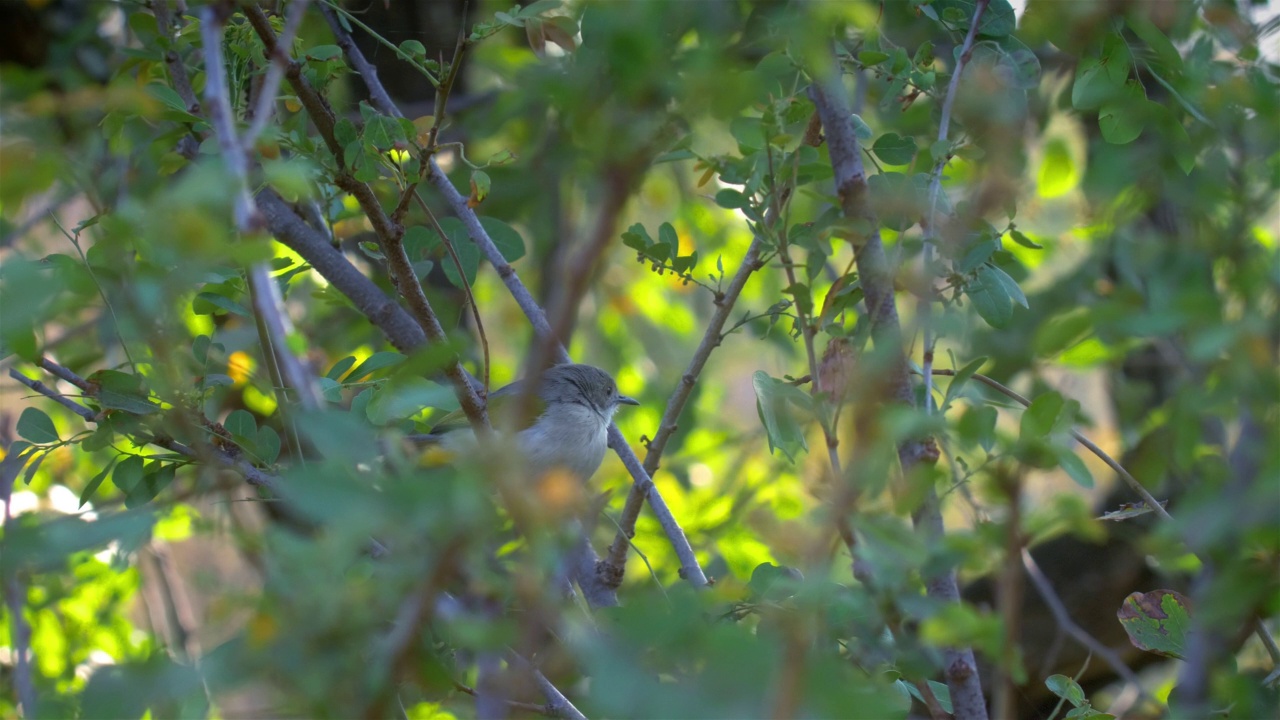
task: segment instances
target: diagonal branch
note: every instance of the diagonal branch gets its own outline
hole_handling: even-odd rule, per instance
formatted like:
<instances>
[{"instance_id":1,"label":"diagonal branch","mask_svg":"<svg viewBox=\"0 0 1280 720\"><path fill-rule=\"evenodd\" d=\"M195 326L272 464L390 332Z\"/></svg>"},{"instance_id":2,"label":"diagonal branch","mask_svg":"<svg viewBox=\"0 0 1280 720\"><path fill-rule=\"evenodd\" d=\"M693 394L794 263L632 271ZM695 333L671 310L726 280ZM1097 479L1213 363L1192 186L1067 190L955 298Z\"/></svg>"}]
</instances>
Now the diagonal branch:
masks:
<instances>
[{"instance_id":1,"label":"diagonal branch","mask_svg":"<svg viewBox=\"0 0 1280 720\"><path fill-rule=\"evenodd\" d=\"M288 57L288 48L283 48L264 12L254 4L245 4L242 9L271 56L288 59L284 74L339 164L339 171L334 183L355 198L372 225L397 290L406 300L413 316L431 343L444 345L448 339L413 270L403 244L404 226L387 214L369 184L357 180L346 170L343 152L334 135L335 119L331 109L320 93L302 76L300 63ZM443 370L451 382L462 409L478 436L484 436L490 431L485 404L476 393L458 357L455 353Z\"/></svg>"},{"instance_id":2,"label":"diagonal branch","mask_svg":"<svg viewBox=\"0 0 1280 720\"><path fill-rule=\"evenodd\" d=\"M481 225L475 211L468 206L466 197L461 194L440 168L433 157L427 157L427 179L443 196L446 202L463 224L469 236L480 249L532 325L538 337L553 336L547 316ZM609 430L609 445L617 454L632 477L634 484L646 498L681 562L681 576L697 587L707 585L708 581L683 530L615 424L611 424ZM373 72L366 72L371 66L353 42L344 42L344 35L349 41L349 33L331 18L331 26L352 67L358 71L369 88L373 104L379 111L394 117L403 117ZM580 574L577 579L586 594L588 586L600 590L608 590L601 580ZM557 363L570 360L567 351L558 344L554 349Z\"/></svg>"},{"instance_id":3,"label":"diagonal branch","mask_svg":"<svg viewBox=\"0 0 1280 720\"><path fill-rule=\"evenodd\" d=\"M1020 555L1023 566L1037 591L1045 602L1061 629L1088 650L1101 658L1127 683L1135 687L1142 697L1149 697L1135 673L1129 668L1118 655L1087 632L1074 621L1048 579L1041 570L1028 549L1022 547Z\"/></svg>"}]
</instances>

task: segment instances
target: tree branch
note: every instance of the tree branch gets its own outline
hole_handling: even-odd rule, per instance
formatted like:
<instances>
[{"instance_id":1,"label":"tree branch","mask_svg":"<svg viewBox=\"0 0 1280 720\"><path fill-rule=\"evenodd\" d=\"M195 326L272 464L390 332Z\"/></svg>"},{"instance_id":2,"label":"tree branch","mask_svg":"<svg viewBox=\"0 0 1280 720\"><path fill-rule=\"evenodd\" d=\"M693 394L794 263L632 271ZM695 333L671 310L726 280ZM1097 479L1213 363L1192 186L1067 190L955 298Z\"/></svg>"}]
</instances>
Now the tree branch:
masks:
<instances>
[{"instance_id":1,"label":"tree branch","mask_svg":"<svg viewBox=\"0 0 1280 720\"><path fill-rule=\"evenodd\" d=\"M335 180L337 186L354 196L373 227L397 290L407 301L412 315L431 342L444 345L448 339L413 270L403 245L404 227L387 215L370 186L355 179L346 171L342 150L333 134L334 116L326 101L304 78L296 61L289 60L285 75L339 164L339 173ZM451 382L460 405L476 434L483 437L490 431L484 402L478 396L456 354L444 367L444 372ZM247 4L243 9L250 22L272 56L288 57L288 48L282 48L264 12L254 4Z\"/></svg>"},{"instance_id":2,"label":"tree branch","mask_svg":"<svg viewBox=\"0 0 1280 720\"><path fill-rule=\"evenodd\" d=\"M553 335L546 315L481 225L478 216L437 164L434 157L427 157L427 180L443 195L446 202L463 224L469 236L480 249L532 325L538 337ZM616 452L631 475L634 483L649 500L654 513L681 561L681 576L699 588L708 582L683 531L615 424L611 424L609 430L609 446ZM353 42L344 42L343 36L350 36L333 18L330 24L351 65L360 73L369 90L374 105L379 111L394 117L403 117L373 72L366 72L371 66ZM607 590L602 581L596 577L578 575L577 581L584 586L600 585L602 590ZM569 362L569 357L563 346L555 347L556 362Z\"/></svg>"},{"instance_id":3,"label":"tree branch","mask_svg":"<svg viewBox=\"0 0 1280 720\"><path fill-rule=\"evenodd\" d=\"M818 109L826 135L838 194L844 215L864 227L861 234L853 239L858 270L877 350L889 359L887 383L890 397L903 406L913 407L914 397L901 344L901 331L895 305L891 269L885 255L875 215L869 204L867 181L835 57L827 75L816 79L810 90L810 96ZM950 690L956 717L961 720L986 720L987 712L972 648L944 648L945 677ZM940 539L945 531L936 490L930 485L920 508L912 518L930 538ZM912 439L899 444L898 454L902 472L906 475L921 460L937 460L937 445L927 439ZM929 597L948 603L961 602L954 569L949 568L927 578L925 583Z\"/></svg>"},{"instance_id":4,"label":"tree branch","mask_svg":"<svg viewBox=\"0 0 1280 720\"><path fill-rule=\"evenodd\" d=\"M1118 655L1087 632L1074 621L1048 579L1041 570L1028 549L1022 548L1020 553L1022 564L1028 576L1058 624L1067 634L1091 652L1100 657L1127 683L1135 687L1142 697L1149 697L1135 673L1129 668Z\"/></svg>"}]
</instances>

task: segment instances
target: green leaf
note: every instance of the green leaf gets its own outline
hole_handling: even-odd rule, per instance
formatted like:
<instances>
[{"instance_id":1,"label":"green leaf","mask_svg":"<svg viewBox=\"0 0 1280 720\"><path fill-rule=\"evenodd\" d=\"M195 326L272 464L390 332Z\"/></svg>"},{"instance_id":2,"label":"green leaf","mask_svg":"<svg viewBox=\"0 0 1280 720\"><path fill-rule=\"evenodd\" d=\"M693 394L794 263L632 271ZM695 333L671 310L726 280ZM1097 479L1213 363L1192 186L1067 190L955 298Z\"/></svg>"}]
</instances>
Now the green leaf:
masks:
<instances>
[{"instance_id":1,"label":"green leaf","mask_svg":"<svg viewBox=\"0 0 1280 720\"><path fill-rule=\"evenodd\" d=\"M341 402L342 396L342 385L338 382L327 377L319 378L319 386L323 398L328 402L336 403Z\"/></svg>"},{"instance_id":2,"label":"green leaf","mask_svg":"<svg viewBox=\"0 0 1280 720\"><path fill-rule=\"evenodd\" d=\"M914 157L917 150L914 138L903 137L895 133L887 133L876 140L872 147L873 152L885 163L891 165L908 165Z\"/></svg>"},{"instance_id":3,"label":"green leaf","mask_svg":"<svg viewBox=\"0 0 1280 720\"><path fill-rule=\"evenodd\" d=\"M78 508L83 508L97 491L110 473L114 466L114 460L109 462L99 473L92 478L82 491L80 495Z\"/></svg>"},{"instance_id":4,"label":"green leaf","mask_svg":"<svg viewBox=\"0 0 1280 720\"><path fill-rule=\"evenodd\" d=\"M416 58L425 57L426 49L422 42L411 39L403 41L400 45L400 50L406 54Z\"/></svg>"},{"instance_id":5,"label":"green leaf","mask_svg":"<svg viewBox=\"0 0 1280 720\"><path fill-rule=\"evenodd\" d=\"M946 391L943 407L946 408L956 396L966 383L989 358L982 356L971 361L955 373Z\"/></svg>"},{"instance_id":6,"label":"green leaf","mask_svg":"<svg viewBox=\"0 0 1280 720\"><path fill-rule=\"evenodd\" d=\"M519 233L508 224L498 219L490 217L480 217L479 221L505 260L509 263L515 262L524 256L526 252L524 241Z\"/></svg>"},{"instance_id":7,"label":"green leaf","mask_svg":"<svg viewBox=\"0 0 1280 720\"><path fill-rule=\"evenodd\" d=\"M1093 333L1094 315L1090 309L1080 307L1051 317L1044 321L1036 331L1032 345L1034 352L1041 357L1051 357L1077 344Z\"/></svg>"},{"instance_id":8,"label":"green leaf","mask_svg":"<svg viewBox=\"0 0 1280 720\"><path fill-rule=\"evenodd\" d=\"M538 0L520 9L516 14L517 17L524 18L529 18L538 16L542 14L558 8L562 5L562 0Z\"/></svg>"},{"instance_id":9,"label":"green leaf","mask_svg":"<svg viewBox=\"0 0 1280 720\"><path fill-rule=\"evenodd\" d=\"M641 223L635 223L626 231L622 233L622 240L624 245L643 253L653 242L647 231Z\"/></svg>"},{"instance_id":10,"label":"green leaf","mask_svg":"<svg viewBox=\"0 0 1280 720\"><path fill-rule=\"evenodd\" d=\"M380 370L397 365L407 359L401 353L390 351L382 351L373 354L358 365L344 380L349 383L358 381Z\"/></svg>"},{"instance_id":11,"label":"green leaf","mask_svg":"<svg viewBox=\"0 0 1280 720\"><path fill-rule=\"evenodd\" d=\"M365 412L368 420L375 425L381 426L415 415L426 408L450 409L456 405L456 398L451 389L420 377L410 376L392 379L377 389L369 401Z\"/></svg>"},{"instance_id":12,"label":"green leaf","mask_svg":"<svg viewBox=\"0 0 1280 720\"><path fill-rule=\"evenodd\" d=\"M749 199L741 191L725 188L716 193L715 200L716 204L723 208L730 209L739 209L748 207L749 203Z\"/></svg>"},{"instance_id":13,"label":"green leaf","mask_svg":"<svg viewBox=\"0 0 1280 720\"><path fill-rule=\"evenodd\" d=\"M342 377L354 364L356 360L354 356L346 356L333 365L324 377L337 381L341 381Z\"/></svg>"},{"instance_id":14,"label":"green leaf","mask_svg":"<svg viewBox=\"0 0 1280 720\"><path fill-rule=\"evenodd\" d=\"M1161 107L1157 117L1158 127L1168 149L1183 172L1189 175L1195 167L1197 152L1187 131L1183 125L1174 114Z\"/></svg>"},{"instance_id":15,"label":"green leaf","mask_svg":"<svg viewBox=\"0 0 1280 720\"><path fill-rule=\"evenodd\" d=\"M1122 95L1125 83L1128 78L1131 65L1131 55L1125 42L1119 34L1113 33L1106 37L1099 53L1096 57L1088 57L1083 59L1077 69L1072 91L1072 105L1078 110L1092 110Z\"/></svg>"},{"instance_id":16,"label":"green leaf","mask_svg":"<svg viewBox=\"0 0 1280 720\"><path fill-rule=\"evenodd\" d=\"M305 57L309 60L324 61L335 59L342 56L342 49L336 45L320 45L308 49L305 53Z\"/></svg>"},{"instance_id":17,"label":"green leaf","mask_svg":"<svg viewBox=\"0 0 1280 720\"><path fill-rule=\"evenodd\" d=\"M747 588L754 598L765 601L777 602L795 595L803 580L803 576L800 571L794 568L785 566L778 566L770 562L758 564L753 570Z\"/></svg>"},{"instance_id":18,"label":"green leaf","mask_svg":"<svg viewBox=\"0 0 1280 720\"><path fill-rule=\"evenodd\" d=\"M763 148L765 144L764 132L761 118L755 117L736 117L730 123L730 132L739 145L740 152L745 156Z\"/></svg>"},{"instance_id":19,"label":"green leaf","mask_svg":"<svg viewBox=\"0 0 1280 720\"><path fill-rule=\"evenodd\" d=\"M223 295L207 291L198 293L192 305L192 311L199 315L213 315L215 308L238 315L247 319L252 319L252 315L243 305Z\"/></svg>"},{"instance_id":20,"label":"green leaf","mask_svg":"<svg viewBox=\"0 0 1280 720\"><path fill-rule=\"evenodd\" d=\"M112 482L121 492L127 494L138 484L143 475L144 462L142 458L132 454L117 464L112 474Z\"/></svg>"},{"instance_id":21,"label":"green leaf","mask_svg":"<svg viewBox=\"0 0 1280 720\"><path fill-rule=\"evenodd\" d=\"M1078 455L1068 448L1056 447L1055 454L1063 470L1078 484L1083 488L1090 489L1094 488L1094 481L1088 468Z\"/></svg>"},{"instance_id":22,"label":"green leaf","mask_svg":"<svg viewBox=\"0 0 1280 720\"><path fill-rule=\"evenodd\" d=\"M146 93L166 106L185 115L190 115L190 111L177 92L165 84L156 82L148 84L145 88Z\"/></svg>"},{"instance_id":23,"label":"green leaf","mask_svg":"<svg viewBox=\"0 0 1280 720\"><path fill-rule=\"evenodd\" d=\"M111 370L98 371L90 376L90 381L99 387L93 397L103 408L120 410L134 414L142 415L158 412L161 408L150 401L149 393L143 385L143 378L137 375ZM216 344L211 347L221 347Z\"/></svg>"},{"instance_id":24,"label":"green leaf","mask_svg":"<svg viewBox=\"0 0 1280 720\"><path fill-rule=\"evenodd\" d=\"M989 266L983 269L1001 285L1010 298L1016 303L1025 308L1029 307L1028 301L1025 295L1015 280L1003 270L994 266Z\"/></svg>"},{"instance_id":25,"label":"green leaf","mask_svg":"<svg viewBox=\"0 0 1280 720\"><path fill-rule=\"evenodd\" d=\"M1043 246L1033 241L1025 234L1018 230L1014 229L1009 232L1010 237L1016 244L1029 249L1043 249Z\"/></svg>"},{"instance_id":26,"label":"green leaf","mask_svg":"<svg viewBox=\"0 0 1280 720\"><path fill-rule=\"evenodd\" d=\"M457 256L457 262L451 257L441 258L442 267L447 279L456 287L460 288L465 287L462 278L465 277L468 284L474 284L478 272L481 255L479 248L468 239L457 240L451 235L452 245ZM460 265L463 273L459 273L458 265Z\"/></svg>"},{"instance_id":27,"label":"green leaf","mask_svg":"<svg viewBox=\"0 0 1280 720\"><path fill-rule=\"evenodd\" d=\"M1118 98L1112 100L1103 105L1099 112L1099 126L1104 139L1110 143L1120 145L1131 142L1141 135L1147 115L1147 99L1141 83L1136 80L1130 80L1125 83L1123 94Z\"/></svg>"},{"instance_id":28,"label":"green leaf","mask_svg":"<svg viewBox=\"0 0 1280 720\"><path fill-rule=\"evenodd\" d=\"M257 425L256 420L252 414L246 410L241 409L231 412L223 423L224 428L233 435L243 438L248 438L252 439L257 433Z\"/></svg>"},{"instance_id":29,"label":"green leaf","mask_svg":"<svg viewBox=\"0 0 1280 720\"><path fill-rule=\"evenodd\" d=\"M470 187L471 191L469 205L475 207L484 201L490 193L492 182L490 176L482 170L472 170L470 178Z\"/></svg>"},{"instance_id":30,"label":"green leaf","mask_svg":"<svg viewBox=\"0 0 1280 720\"><path fill-rule=\"evenodd\" d=\"M1020 428L1023 439L1039 439L1048 436L1056 424L1066 404L1064 398L1054 390L1042 394L1035 398L1023 414Z\"/></svg>"},{"instance_id":31,"label":"green leaf","mask_svg":"<svg viewBox=\"0 0 1280 720\"><path fill-rule=\"evenodd\" d=\"M278 459L281 449L281 438L275 429L269 426L262 426L258 431L255 440L258 458L265 464L272 464Z\"/></svg>"},{"instance_id":32,"label":"green leaf","mask_svg":"<svg viewBox=\"0 0 1280 720\"><path fill-rule=\"evenodd\" d=\"M674 254L678 254L679 240L678 235L672 224L668 222L664 222L659 227L659 243L669 245Z\"/></svg>"},{"instance_id":33,"label":"green leaf","mask_svg":"<svg viewBox=\"0 0 1280 720\"><path fill-rule=\"evenodd\" d=\"M874 130L857 114L851 114L851 122L853 123L855 135L860 142L866 141L874 136Z\"/></svg>"},{"instance_id":34,"label":"green leaf","mask_svg":"<svg viewBox=\"0 0 1280 720\"><path fill-rule=\"evenodd\" d=\"M354 143L359 139L358 130L352 121L346 118L342 118L334 125L334 132L335 138L338 144L345 148Z\"/></svg>"},{"instance_id":35,"label":"green leaf","mask_svg":"<svg viewBox=\"0 0 1280 720\"><path fill-rule=\"evenodd\" d=\"M753 386L756 392L758 414L765 429L771 452L776 449L782 451L792 462L797 451L807 451L807 443L797 410L802 410L812 415L812 399L799 388L772 377L761 371L753 373Z\"/></svg>"},{"instance_id":36,"label":"green leaf","mask_svg":"<svg viewBox=\"0 0 1280 720\"><path fill-rule=\"evenodd\" d=\"M25 461L27 464L23 477L23 484L30 485L32 479L38 470L43 461L49 456L49 452L35 450Z\"/></svg>"},{"instance_id":37,"label":"green leaf","mask_svg":"<svg viewBox=\"0 0 1280 720\"><path fill-rule=\"evenodd\" d=\"M990 266L983 265L978 271L974 279L965 288L965 293L971 300L977 313L991 326L997 328L1004 328L1012 318L1013 299L1009 295L1003 284L991 272Z\"/></svg>"},{"instance_id":38,"label":"green leaf","mask_svg":"<svg viewBox=\"0 0 1280 720\"><path fill-rule=\"evenodd\" d=\"M1133 9L1126 18L1126 25L1153 50L1160 64L1172 70L1178 71L1182 69L1183 62L1181 56L1174 45L1164 34L1144 13L1142 9Z\"/></svg>"},{"instance_id":39,"label":"green leaf","mask_svg":"<svg viewBox=\"0 0 1280 720\"><path fill-rule=\"evenodd\" d=\"M153 462L147 464L140 479L126 495L125 504L126 509L133 509L147 504L172 483L176 473L176 465Z\"/></svg>"},{"instance_id":40,"label":"green leaf","mask_svg":"<svg viewBox=\"0 0 1280 720\"><path fill-rule=\"evenodd\" d=\"M375 115L366 124L363 137L366 142L372 144L378 151L385 152L393 148L398 143L404 143L406 139L403 128L395 119L384 115Z\"/></svg>"},{"instance_id":41,"label":"green leaf","mask_svg":"<svg viewBox=\"0 0 1280 720\"><path fill-rule=\"evenodd\" d=\"M43 411L34 407L28 407L23 410L18 421L16 428L18 435L36 444L43 444L60 442L60 438L50 417Z\"/></svg>"},{"instance_id":42,"label":"green leaf","mask_svg":"<svg viewBox=\"0 0 1280 720\"><path fill-rule=\"evenodd\" d=\"M1133 645L1141 649L1168 657L1185 659L1187 634L1190 624L1188 600L1178 592L1170 590L1155 590L1147 593L1132 593L1125 600L1117 614Z\"/></svg>"},{"instance_id":43,"label":"green leaf","mask_svg":"<svg viewBox=\"0 0 1280 720\"><path fill-rule=\"evenodd\" d=\"M194 338L191 349L193 357L197 363L203 366L207 361L208 351L210 347L211 340L208 335L201 334Z\"/></svg>"},{"instance_id":44,"label":"green leaf","mask_svg":"<svg viewBox=\"0 0 1280 720\"><path fill-rule=\"evenodd\" d=\"M1082 688L1073 678L1059 674L1055 674L1046 679L1045 683L1047 688L1056 696L1066 700L1077 708L1088 701Z\"/></svg>"},{"instance_id":45,"label":"green leaf","mask_svg":"<svg viewBox=\"0 0 1280 720\"><path fill-rule=\"evenodd\" d=\"M1016 27L1016 16L1009 0L991 0L983 14L978 26L978 35L990 37L1003 37L1012 34ZM976 0L933 0L931 4L937 13L941 13L943 18L954 24L958 30L967 32L976 8Z\"/></svg>"}]
</instances>

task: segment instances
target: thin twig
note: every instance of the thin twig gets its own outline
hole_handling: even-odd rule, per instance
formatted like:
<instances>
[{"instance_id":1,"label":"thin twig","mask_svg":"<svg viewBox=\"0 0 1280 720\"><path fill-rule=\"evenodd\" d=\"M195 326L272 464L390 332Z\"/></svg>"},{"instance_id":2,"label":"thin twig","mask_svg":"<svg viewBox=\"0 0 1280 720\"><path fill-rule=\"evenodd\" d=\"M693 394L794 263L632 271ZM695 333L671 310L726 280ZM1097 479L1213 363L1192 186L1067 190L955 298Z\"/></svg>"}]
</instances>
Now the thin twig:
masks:
<instances>
[{"instance_id":1,"label":"thin twig","mask_svg":"<svg viewBox=\"0 0 1280 720\"><path fill-rule=\"evenodd\" d=\"M1070 432L1072 437L1092 452L1117 473L1131 489L1143 499L1151 510L1167 520L1173 519L1161 503L1135 478L1113 458L1076 429L1072 428ZM987 376L975 373L971 377L1026 407L1031 406L1031 401L999 382ZM954 376L956 371L948 369L933 369L932 374L936 376Z\"/></svg>"},{"instance_id":2,"label":"thin twig","mask_svg":"<svg viewBox=\"0 0 1280 720\"><path fill-rule=\"evenodd\" d=\"M257 192L256 200L268 230L278 241L296 252L329 283L351 301L355 308L383 333L389 343L403 353L408 353L426 344L426 334L401 306L393 301L372 281L347 260L342 253L331 245L325 235L305 222L273 189L266 187Z\"/></svg>"},{"instance_id":3,"label":"thin twig","mask_svg":"<svg viewBox=\"0 0 1280 720\"><path fill-rule=\"evenodd\" d=\"M104 289L79 243L79 230L74 234L67 231L60 222L55 213L51 211L50 216L53 223L75 248L87 272L112 319L112 326L122 350L129 362L130 367L136 369L136 365L123 336L118 317Z\"/></svg>"},{"instance_id":4,"label":"thin twig","mask_svg":"<svg viewBox=\"0 0 1280 720\"><path fill-rule=\"evenodd\" d=\"M712 352L723 340L722 330L750 276L762 266L759 257L765 241L762 233L756 233L737 271L724 293L716 298L716 309L699 344L669 399L655 435L649 443L643 466L645 473L651 477L657 470L667 443L677 428L677 423ZM619 530L610 546L602 569L609 581L620 583L623 577L630 540L647 494L647 487L633 482L618 521Z\"/></svg>"},{"instance_id":5,"label":"thin twig","mask_svg":"<svg viewBox=\"0 0 1280 720\"><path fill-rule=\"evenodd\" d=\"M1070 435L1104 462L1138 495L1151 510L1166 520L1173 520L1172 516L1154 496L1118 462L1080 432L1072 427ZM1266 649L1274 664L1280 665L1280 649L1260 618L1255 618L1252 624L1252 629ZM1027 408L1031 405L1031 401L994 379L975 373L972 378L996 390ZM954 376L956 371L945 369L933 369L933 375Z\"/></svg>"},{"instance_id":6,"label":"thin twig","mask_svg":"<svg viewBox=\"0 0 1280 720\"><path fill-rule=\"evenodd\" d=\"M249 193L247 159L245 149L238 137L229 96L222 45L223 41L225 17L216 6L207 6L201 10L201 36L204 48L206 74L205 101L210 122L214 129L225 164L235 186L234 217L237 229L242 233L249 232L254 226L255 209L252 197Z\"/></svg>"},{"instance_id":7,"label":"thin twig","mask_svg":"<svg viewBox=\"0 0 1280 720\"><path fill-rule=\"evenodd\" d=\"M431 209L415 190L414 196L435 231L440 238L449 255L462 282L467 304L471 309L472 316L475 323L482 350L483 363L482 370L482 384L487 397L490 387L490 379L491 367L489 343L481 315L471 285L462 266L460 258L451 240L444 231Z\"/></svg>"},{"instance_id":8,"label":"thin twig","mask_svg":"<svg viewBox=\"0 0 1280 720\"><path fill-rule=\"evenodd\" d=\"M962 73L972 54L976 34L981 19L991 0L977 0L970 26L963 43L942 105L937 142L943 143L947 142L954 103ZM927 217L923 223L923 242L922 263L923 277L932 279L933 255L937 224L937 207L940 194L942 173L947 163L947 157L936 159L929 187L929 209ZM919 298L918 311L923 333L923 349L922 364L925 387L923 412L927 416L933 413L932 372L936 339L932 322L932 299L926 295Z\"/></svg>"}]
</instances>

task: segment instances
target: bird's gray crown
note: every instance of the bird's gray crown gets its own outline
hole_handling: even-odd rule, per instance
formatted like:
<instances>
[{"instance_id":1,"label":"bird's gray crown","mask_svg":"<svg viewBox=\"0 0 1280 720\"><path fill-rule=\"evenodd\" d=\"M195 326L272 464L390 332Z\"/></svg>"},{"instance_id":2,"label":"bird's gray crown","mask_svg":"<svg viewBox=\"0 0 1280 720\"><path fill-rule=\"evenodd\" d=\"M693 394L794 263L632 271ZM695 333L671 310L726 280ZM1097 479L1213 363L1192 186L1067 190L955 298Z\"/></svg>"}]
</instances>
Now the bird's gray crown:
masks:
<instances>
[{"instance_id":1,"label":"bird's gray crown","mask_svg":"<svg viewBox=\"0 0 1280 720\"><path fill-rule=\"evenodd\" d=\"M610 416L620 402L627 402L619 393L615 382L609 374L602 370L593 366L581 364L562 364L548 368L543 376L539 391L539 397L548 404L561 403L573 403L585 405L606 418Z\"/></svg>"}]
</instances>

